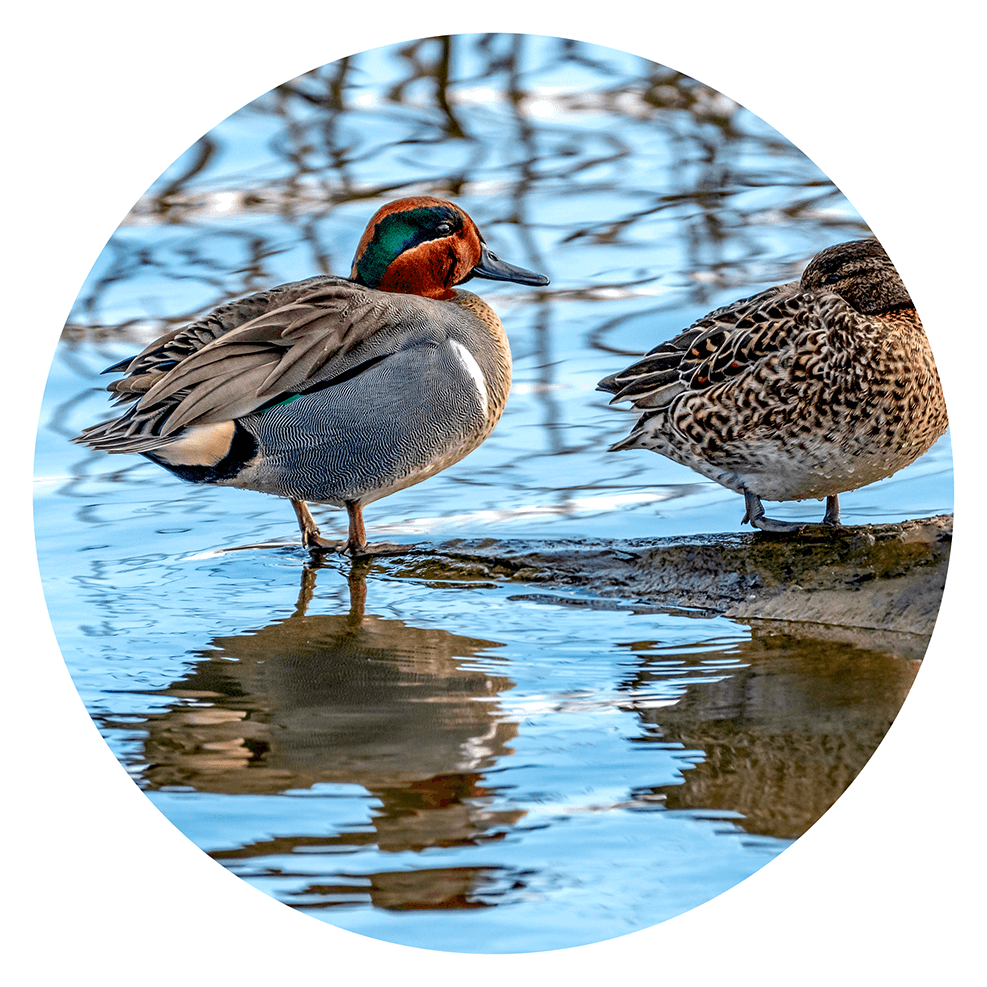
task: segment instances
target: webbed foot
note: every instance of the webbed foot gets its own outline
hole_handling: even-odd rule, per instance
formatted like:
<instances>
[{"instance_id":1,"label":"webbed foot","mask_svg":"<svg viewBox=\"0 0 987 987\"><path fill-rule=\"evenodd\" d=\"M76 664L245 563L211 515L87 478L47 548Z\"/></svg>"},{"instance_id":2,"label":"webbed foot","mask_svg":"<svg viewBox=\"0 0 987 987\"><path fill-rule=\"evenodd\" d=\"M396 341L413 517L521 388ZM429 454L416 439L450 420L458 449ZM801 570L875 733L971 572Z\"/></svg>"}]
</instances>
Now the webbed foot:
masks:
<instances>
[{"instance_id":1,"label":"webbed foot","mask_svg":"<svg viewBox=\"0 0 987 987\"><path fill-rule=\"evenodd\" d=\"M822 522L794 522L777 520L766 517L759 497L745 489L744 491L746 510L742 523L749 523L758 530L774 533L796 533L811 529L840 527L840 509L838 495L828 496L826 500L826 511Z\"/></svg>"}]
</instances>

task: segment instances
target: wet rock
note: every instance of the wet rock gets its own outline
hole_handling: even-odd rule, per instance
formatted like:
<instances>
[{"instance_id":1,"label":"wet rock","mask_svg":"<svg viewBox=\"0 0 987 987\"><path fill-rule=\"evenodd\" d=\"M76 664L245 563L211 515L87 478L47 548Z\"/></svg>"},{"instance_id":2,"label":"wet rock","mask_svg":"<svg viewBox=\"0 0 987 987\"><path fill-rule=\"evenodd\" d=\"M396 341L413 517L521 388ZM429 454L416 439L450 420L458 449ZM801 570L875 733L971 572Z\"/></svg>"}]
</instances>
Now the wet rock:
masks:
<instances>
[{"instance_id":1,"label":"wet rock","mask_svg":"<svg viewBox=\"0 0 987 987\"><path fill-rule=\"evenodd\" d=\"M764 619L871 629L925 638L932 632L945 581L953 524L950 514L896 524L857 526L828 530L810 529L798 535L754 533L613 541L593 540L454 540L432 548L423 547L403 561L404 575L439 578L442 571L450 572L446 578L486 578L585 588L599 595L661 606L696 608L746 620Z\"/></svg>"}]
</instances>

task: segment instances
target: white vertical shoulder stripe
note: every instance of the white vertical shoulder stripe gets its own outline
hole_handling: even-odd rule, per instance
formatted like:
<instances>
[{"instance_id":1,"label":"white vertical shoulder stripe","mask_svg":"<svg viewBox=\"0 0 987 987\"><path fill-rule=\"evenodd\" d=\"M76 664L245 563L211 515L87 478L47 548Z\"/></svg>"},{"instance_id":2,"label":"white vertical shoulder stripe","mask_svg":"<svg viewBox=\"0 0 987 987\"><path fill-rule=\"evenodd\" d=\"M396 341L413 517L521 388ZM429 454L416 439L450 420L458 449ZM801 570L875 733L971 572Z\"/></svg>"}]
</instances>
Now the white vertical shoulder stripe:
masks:
<instances>
[{"instance_id":1,"label":"white vertical shoulder stripe","mask_svg":"<svg viewBox=\"0 0 987 987\"><path fill-rule=\"evenodd\" d=\"M450 340L451 346L465 368L472 378L475 384L482 414L486 416L489 409L489 397L485 379L481 369L475 358L463 344L456 340Z\"/></svg>"}]
</instances>

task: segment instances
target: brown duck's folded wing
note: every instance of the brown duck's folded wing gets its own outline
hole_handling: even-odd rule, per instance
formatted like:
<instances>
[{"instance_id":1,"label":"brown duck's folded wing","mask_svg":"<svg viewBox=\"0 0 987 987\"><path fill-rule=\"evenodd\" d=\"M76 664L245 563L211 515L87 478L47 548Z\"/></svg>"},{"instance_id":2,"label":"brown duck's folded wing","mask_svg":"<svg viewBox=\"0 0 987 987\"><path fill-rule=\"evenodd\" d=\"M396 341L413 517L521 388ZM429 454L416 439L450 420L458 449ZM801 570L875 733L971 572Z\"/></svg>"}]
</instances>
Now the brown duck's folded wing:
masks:
<instances>
[{"instance_id":1,"label":"brown duck's folded wing","mask_svg":"<svg viewBox=\"0 0 987 987\"><path fill-rule=\"evenodd\" d=\"M627 400L639 409L659 409L665 407L681 392L703 389L739 374L760 359L787 346L805 327L805 296L800 293L798 281L770 289L712 312L669 341L661 344L625 370L605 378L598 387L615 395L610 403Z\"/></svg>"},{"instance_id":2,"label":"brown duck's folded wing","mask_svg":"<svg viewBox=\"0 0 987 987\"><path fill-rule=\"evenodd\" d=\"M107 450L138 451L159 447L186 426L234 420L304 390L313 384L351 371L363 361L376 359L399 346L402 327L411 322L419 298L379 293L341 279L318 278L279 289L218 309L201 321L161 338L126 364L127 376L109 386L119 402L132 402L131 408L121 417L86 430L78 440ZM233 325L235 319L260 308L259 312Z\"/></svg>"}]
</instances>

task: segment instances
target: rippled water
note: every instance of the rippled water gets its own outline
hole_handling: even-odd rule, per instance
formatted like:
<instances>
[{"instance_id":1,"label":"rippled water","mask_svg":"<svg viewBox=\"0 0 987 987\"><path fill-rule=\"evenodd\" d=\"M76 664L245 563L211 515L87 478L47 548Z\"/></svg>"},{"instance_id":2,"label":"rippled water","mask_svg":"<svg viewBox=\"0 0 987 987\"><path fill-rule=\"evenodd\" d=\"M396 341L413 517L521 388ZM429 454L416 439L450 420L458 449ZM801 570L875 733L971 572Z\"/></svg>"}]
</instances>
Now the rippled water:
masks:
<instances>
[{"instance_id":1,"label":"rippled water","mask_svg":"<svg viewBox=\"0 0 987 987\"><path fill-rule=\"evenodd\" d=\"M605 453L631 420L606 406L595 381L715 306L795 275L814 251L868 230L828 179L778 134L730 100L668 70L620 53L543 38L461 38L369 53L296 79L229 118L158 180L97 260L60 343L45 396L36 460L38 549L52 620L73 679L108 744L155 805L209 855L270 895L321 920L390 941L480 953L545 949L608 938L676 915L742 880L803 833L839 796L878 744L909 688L919 662L861 635L663 611L499 580L412 577L398 559L352 574L345 560L310 569L288 504L255 493L187 486L146 461L86 452L67 439L108 412L99 371L201 309L242 292L327 270L344 273L365 221L381 201L416 192L452 197L466 207L499 255L553 277L549 290L480 284L511 335L516 380L506 414L491 439L463 463L366 511L371 538L439 542L448 537L637 537L738 530L741 499L656 455ZM844 523L890 521L952 510L951 460L947 439L894 478L842 497ZM773 506L776 517L817 517L818 503ZM323 530L343 532L338 513L321 512Z\"/></svg>"}]
</instances>

